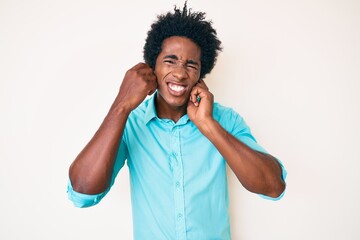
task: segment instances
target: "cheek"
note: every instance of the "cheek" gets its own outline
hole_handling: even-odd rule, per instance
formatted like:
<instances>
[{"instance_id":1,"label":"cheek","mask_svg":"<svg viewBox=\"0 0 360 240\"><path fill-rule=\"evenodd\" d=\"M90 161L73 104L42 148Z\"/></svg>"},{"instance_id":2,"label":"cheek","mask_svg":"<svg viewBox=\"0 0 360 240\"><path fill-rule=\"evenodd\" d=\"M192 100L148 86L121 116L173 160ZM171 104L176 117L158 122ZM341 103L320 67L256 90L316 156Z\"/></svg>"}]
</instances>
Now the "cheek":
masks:
<instances>
[{"instance_id":1,"label":"cheek","mask_svg":"<svg viewBox=\"0 0 360 240\"><path fill-rule=\"evenodd\" d=\"M198 74L191 79L196 79L192 81L195 81L193 82L193 86L195 86L198 82L199 84L200 78L200 77Z\"/></svg>"},{"instance_id":2,"label":"cheek","mask_svg":"<svg viewBox=\"0 0 360 240\"><path fill-rule=\"evenodd\" d=\"M197 80L196 82L192 82L191 85L191 87L189 89L190 92L194 86L199 82Z\"/></svg>"},{"instance_id":3,"label":"cheek","mask_svg":"<svg viewBox=\"0 0 360 240\"><path fill-rule=\"evenodd\" d=\"M154 72L154 73L157 78L157 82L160 83L164 81L169 74L171 74L171 71L167 69L163 68L159 69L155 69Z\"/></svg>"}]
</instances>

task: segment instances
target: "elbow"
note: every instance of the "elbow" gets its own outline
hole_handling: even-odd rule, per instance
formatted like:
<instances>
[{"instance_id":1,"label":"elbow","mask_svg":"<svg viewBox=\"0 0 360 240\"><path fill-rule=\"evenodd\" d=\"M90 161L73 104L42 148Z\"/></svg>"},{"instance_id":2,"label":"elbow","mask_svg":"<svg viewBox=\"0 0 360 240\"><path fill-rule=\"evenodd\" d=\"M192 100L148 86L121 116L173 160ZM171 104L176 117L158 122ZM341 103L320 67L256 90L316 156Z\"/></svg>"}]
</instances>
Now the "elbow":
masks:
<instances>
[{"instance_id":1,"label":"elbow","mask_svg":"<svg viewBox=\"0 0 360 240\"><path fill-rule=\"evenodd\" d=\"M281 199L285 192L286 187L286 183L285 181L287 173L281 163L277 160L278 166L279 166L278 170L276 174L272 174L267 176L267 188L268 190L265 195L269 197L270 199L277 200Z\"/></svg>"},{"instance_id":2,"label":"elbow","mask_svg":"<svg viewBox=\"0 0 360 240\"><path fill-rule=\"evenodd\" d=\"M264 195L270 198L270 199L277 200L281 199L285 191L286 187L286 183L281 179L273 181L272 181L271 185L270 183L268 189Z\"/></svg>"},{"instance_id":3,"label":"elbow","mask_svg":"<svg viewBox=\"0 0 360 240\"><path fill-rule=\"evenodd\" d=\"M94 178L87 173L83 173L81 174L78 172L72 171L71 167L69 173L69 178L71 182L72 189L76 192L81 193L89 195L96 195L105 192L109 188L109 184L107 180L105 179Z\"/></svg>"},{"instance_id":4,"label":"elbow","mask_svg":"<svg viewBox=\"0 0 360 240\"><path fill-rule=\"evenodd\" d=\"M272 198L278 198L282 195L285 190L286 186L285 182L283 180L279 180L279 181L276 182L278 183L273 184L273 186L271 190L267 195Z\"/></svg>"}]
</instances>

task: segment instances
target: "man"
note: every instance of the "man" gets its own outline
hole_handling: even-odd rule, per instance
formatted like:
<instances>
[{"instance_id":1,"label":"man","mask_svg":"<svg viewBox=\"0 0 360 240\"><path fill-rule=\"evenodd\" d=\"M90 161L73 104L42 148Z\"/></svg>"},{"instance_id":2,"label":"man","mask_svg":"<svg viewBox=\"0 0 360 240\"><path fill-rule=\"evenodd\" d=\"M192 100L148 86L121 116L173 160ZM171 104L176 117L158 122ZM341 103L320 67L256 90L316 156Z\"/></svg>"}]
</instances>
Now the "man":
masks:
<instances>
[{"instance_id":1,"label":"man","mask_svg":"<svg viewBox=\"0 0 360 240\"><path fill-rule=\"evenodd\" d=\"M188 11L186 4L182 10L175 7L174 12L160 15L149 31L144 48L144 58L146 63L139 63L126 72L118 94L106 117L95 135L71 165L69 173L70 179L68 187L69 198L79 207L87 207L98 203L110 189L117 174L126 161L129 168L132 199L134 230L134 239L231 239L230 230L228 192L226 174L226 164L228 164L244 187L250 191L272 199L280 199L285 189L284 179L286 172L280 163L257 144L245 122L236 112L213 101L213 96L202 79L212 70L221 47L210 21L205 21L205 13Z\"/></svg>"}]
</instances>

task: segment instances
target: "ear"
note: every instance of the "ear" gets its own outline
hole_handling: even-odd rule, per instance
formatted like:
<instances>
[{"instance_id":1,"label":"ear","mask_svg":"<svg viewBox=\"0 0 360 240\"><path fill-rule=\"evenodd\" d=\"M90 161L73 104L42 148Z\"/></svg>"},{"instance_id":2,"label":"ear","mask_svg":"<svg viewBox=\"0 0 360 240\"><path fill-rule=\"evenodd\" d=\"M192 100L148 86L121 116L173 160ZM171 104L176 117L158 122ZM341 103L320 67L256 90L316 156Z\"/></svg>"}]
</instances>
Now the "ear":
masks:
<instances>
[{"instance_id":1,"label":"ear","mask_svg":"<svg viewBox=\"0 0 360 240\"><path fill-rule=\"evenodd\" d=\"M157 79L157 73L155 69L153 69L153 72Z\"/></svg>"}]
</instances>

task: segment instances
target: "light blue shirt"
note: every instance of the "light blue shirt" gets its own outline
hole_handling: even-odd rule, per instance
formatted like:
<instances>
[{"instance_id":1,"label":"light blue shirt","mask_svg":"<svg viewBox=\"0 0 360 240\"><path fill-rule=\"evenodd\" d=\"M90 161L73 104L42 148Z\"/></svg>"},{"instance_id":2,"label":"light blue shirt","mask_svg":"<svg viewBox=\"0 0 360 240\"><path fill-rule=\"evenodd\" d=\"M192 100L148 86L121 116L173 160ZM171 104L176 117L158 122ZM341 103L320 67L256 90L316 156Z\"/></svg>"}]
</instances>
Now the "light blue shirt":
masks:
<instances>
[{"instance_id":1,"label":"light blue shirt","mask_svg":"<svg viewBox=\"0 0 360 240\"><path fill-rule=\"evenodd\" d=\"M177 122L167 119L159 119L156 114L154 99L155 94L130 113L124 132L117 157L112 180L111 186L117 174L126 161L129 168L132 200L134 240L170 240L231 239L230 230L228 190L225 160L214 146L185 115ZM261 146L257 144L248 127L241 116L231 109L214 103L213 116L221 125L225 129L241 141L257 151L266 152ZM95 195L86 195L74 191L69 180L68 191L69 198L78 207L87 207L97 204L106 194L109 190L101 194ZM284 180L287 173L282 165ZM279 197L273 200L280 199L284 193Z\"/></svg>"}]
</instances>

